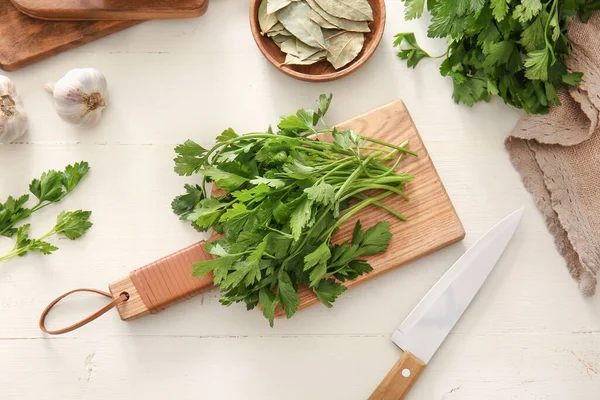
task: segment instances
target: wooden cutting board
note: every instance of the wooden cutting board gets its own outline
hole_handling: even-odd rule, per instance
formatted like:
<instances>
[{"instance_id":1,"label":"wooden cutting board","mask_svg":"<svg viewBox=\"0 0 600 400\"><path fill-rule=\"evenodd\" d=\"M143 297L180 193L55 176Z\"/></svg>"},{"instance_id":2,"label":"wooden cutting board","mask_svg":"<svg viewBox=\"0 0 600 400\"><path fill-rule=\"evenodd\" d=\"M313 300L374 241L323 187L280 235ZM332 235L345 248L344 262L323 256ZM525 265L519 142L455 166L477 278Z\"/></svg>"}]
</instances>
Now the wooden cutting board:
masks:
<instances>
[{"instance_id":1,"label":"wooden cutting board","mask_svg":"<svg viewBox=\"0 0 600 400\"><path fill-rule=\"evenodd\" d=\"M399 221L378 207L372 206L366 208L342 225L334 240L340 242L350 239L356 220L360 220L364 230L379 222L385 220L390 221L390 229L393 235L386 252L366 257L373 268L373 271L354 280L345 282L346 287L351 288L389 271L463 239L465 235L464 229L412 119L407 109L402 101L395 101L337 126L340 129L350 128L364 136L372 137L390 143L399 144L408 139L408 148L418 153L418 157L407 156L399 165L398 171L409 173L415 176L414 180L406 185L405 191L411 201L406 201L399 196L392 195L381 202L407 217L407 221ZM301 309L320 302L307 286L299 291ZM285 317L283 309L279 308L276 312L277 317Z\"/></svg>"},{"instance_id":2,"label":"wooden cutting board","mask_svg":"<svg viewBox=\"0 0 600 400\"><path fill-rule=\"evenodd\" d=\"M51 22L32 18L18 11L9 0L0 0L0 68L10 72L71 49L139 23L140 21Z\"/></svg>"},{"instance_id":3,"label":"wooden cutting board","mask_svg":"<svg viewBox=\"0 0 600 400\"><path fill-rule=\"evenodd\" d=\"M184 18L192 18L202 16L208 9L208 0L89 0L85 1L79 0L11 0L15 7L25 14L39 19L50 20L138 20Z\"/></svg>"},{"instance_id":4,"label":"wooden cutting board","mask_svg":"<svg viewBox=\"0 0 600 400\"><path fill-rule=\"evenodd\" d=\"M406 172L414 175L415 179L406 186L406 194L411 198L409 202L396 195L389 196L381 202L408 217L407 221L403 222L374 206L367 207L343 225L334 238L338 241L350 240L356 219L360 219L364 230L383 220L390 221L390 229L393 235L386 252L366 258L373 267L373 271L345 284L349 288L364 282L451 244L463 239L465 232L424 144L404 104L400 101L395 101L342 124L337 128L351 128L363 135L396 144L409 140L408 148L418 153L418 157L406 156L398 168L399 172ZM145 315L157 312L212 287L212 274L202 278L192 278L190 264L211 257L203 249L202 244L198 243L134 271L130 275L112 283L109 288L114 298L118 298L125 291L130 299L116 306L123 320L133 320ZM300 310L320 301L309 288L304 287L299 290ZM275 312L278 317L286 316L284 311L280 309ZM138 279L136 275L146 275Z\"/></svg>"}]
</instances>

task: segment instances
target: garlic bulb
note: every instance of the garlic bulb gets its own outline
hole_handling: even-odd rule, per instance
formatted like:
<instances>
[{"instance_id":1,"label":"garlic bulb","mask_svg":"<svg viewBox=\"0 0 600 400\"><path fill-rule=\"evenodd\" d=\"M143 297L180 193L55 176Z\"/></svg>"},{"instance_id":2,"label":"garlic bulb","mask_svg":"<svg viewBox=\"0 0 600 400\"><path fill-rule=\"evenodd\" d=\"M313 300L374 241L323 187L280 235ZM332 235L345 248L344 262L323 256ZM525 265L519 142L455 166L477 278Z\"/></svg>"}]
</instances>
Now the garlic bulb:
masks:
<instances>
[{"instance_id":1,"label":"garlic bulb","mask_svg":"<svg viewBox=\"0 0 600 400\"><path fill-rule=\"evenodd\" d=\"M90 127L98 123L100 119L102 111L107 106L108 93L106 80L103 74L95 68L83 68L70 70L55 84L48 84L45 86L46 90L52 93L54 98L56 111L63 120L80 126L85 128Z\"/></svg>"},{"instance_id":2,"label":"garlic bulb","mask_svg":"<svg viewBox=\"0 0 600 400\"><path fill-rule=\"evenodd\" d=\"M17 93L14 83L7 77L0 75L0 143L7 143L15 140L21 136L27 131L28 125L28 120L23 108L22 101Z\"/></svg>"}]
</instances>

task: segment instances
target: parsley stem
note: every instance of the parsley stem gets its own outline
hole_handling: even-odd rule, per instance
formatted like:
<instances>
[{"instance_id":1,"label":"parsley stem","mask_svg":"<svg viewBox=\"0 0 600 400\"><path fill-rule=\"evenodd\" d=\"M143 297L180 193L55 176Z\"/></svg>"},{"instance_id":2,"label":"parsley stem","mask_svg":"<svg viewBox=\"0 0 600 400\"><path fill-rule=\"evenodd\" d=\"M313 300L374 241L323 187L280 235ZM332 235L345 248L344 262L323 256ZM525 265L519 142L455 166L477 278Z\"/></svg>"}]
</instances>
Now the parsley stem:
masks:
<instances>
[{"instance_id":1,"label":"parsley stem","mask_svg":"<svg viewBox=\"0 0 600 400\"><path fill-rule=\"evenodd\" d=\"M2 256L0 256L0 261L2 261L7 260L19 255L19 249L14 249Z\"/></svg>"},{"instance_id":2,"label":"parsley stem","mask_svg":"<svg viewBox=\"0 0 600 400\"><path fill-rule=\"evenodd\" d=\"M326 177L333 175L335 173L341 169L346 167L348 165L353 163L353 160L348 160L342 159L343 161L341 164L332 169L328 172L322 177L321 177L319 181L324 181Z\"/></svg>"},{"instance_id":3,"label":"parsley stem","mask_svg":"<svg viewBox=\"0 0 600 400\"><path fill-rule=\"evenodd\" d=\"M330 235L342 224L351 217L361 210L369 205L385 198L392 194L394 192L388 191L374 197L370 197L364 200L352 207L326 232Z\"/></svg>"},{"instance_id":4,"label":"parsley stem","mask_svg":"<svg viewBox=\"0 0 600 400\"><path fill-rule=\"evenodd\" d=\"M386 211L395 217L403 221L406 221L407 219L404 215L400 214L394 210L382 203L378 201L371 203L374 205ZM361 193L355 196L362 199L368 199L369 197Z\"/></svg>"},{"instance_id":5,"label":"parsley stem","mask_svg":"<svg viewBox=\"0 0 600 400\"><path fill-rule=\"evenodd\" d=\"M552 61L550 65L554 64L556 60L553 47L551 43L549 42L548 37L548 30L551 23L554 18L556 12L556 8L559 0L552 0L552 4L544 30L544 38L546 45L546 47L552 57ZM558 24L558 17L555 22Z\"/></svg>"},{"instance_id":6,"label":"parsley stem","mask_svg":"<svg viewBox=\"0 0 600 400\"><path fill-rule=\"evenodd\" d=\"M328 157L326 158L337 160L338 158L334 156L330 155L325 152L314 149L309 147L304 147L304 146L300 148L304 151L305 151L319 155L321 157Z\"/></svg>"},{"instance_id":7,"label":"parsley stem","mask_svg":"<svg viewBox=\"0 0 600 400\"><path fill-rule=\"evenodd\" d=\"M400 189L387 185L371 184L367 186L361 186L356 190L345 196L339 200L342 201L354 196L358 193L361 193L368 190L382 190L394 192L402 197L407 200L409 200L408 196Z\"/></svg>"},{"instance_id":8,"label":"parsley stem","mask_svg":"<svg viewBox=\"0 0 600 400\"><path fill-rule=\"evenodd\" d=\"M274 232L278 233L287 238L292 239L293 237L291 234L283 232L277 229L270 226L265 226L265 228Z\"/></svg>"},{"instance_id":9,"label":"parsley stem","mask_svg":"<svg viewBox=\"0 0 600 400\"><path fill-rule=\"evenodd\" d=\"M362 170L361 168L357 168L348 178L343 184L336 194L335 199L336 203L340 199L347 187L357 178L359 174ZM364 162L363 160L363 165L365 165L369 163L375 156L374 155L370 155Z\"/></svg>"},{"instance_id":10,"label":"parsley stem","mask_svg":"<svg viewBox=\"0 0 600 400\"><path fill-rule=\"evenodd\" d=\"M398 146L385 142L373 138L362 136L360 136L360 138L368 142L379 144L387 147L395 149L414 156L418 156L418 154L417 153L406 148L401 146ZM406 141L402 144L405 146L409 143Z\"/></svg>"}]
</instances>

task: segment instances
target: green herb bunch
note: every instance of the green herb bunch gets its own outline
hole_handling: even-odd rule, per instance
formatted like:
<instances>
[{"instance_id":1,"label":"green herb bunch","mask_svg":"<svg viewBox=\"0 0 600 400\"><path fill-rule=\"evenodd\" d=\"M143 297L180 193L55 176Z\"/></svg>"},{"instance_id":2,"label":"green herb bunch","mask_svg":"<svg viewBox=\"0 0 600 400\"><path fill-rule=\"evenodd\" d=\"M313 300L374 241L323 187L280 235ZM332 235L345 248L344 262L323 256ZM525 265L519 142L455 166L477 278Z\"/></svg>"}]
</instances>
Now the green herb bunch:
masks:
<instances>
[{"instance_id":1,"label":"green herb bunch","mask_svg":"<svg viewBox=\"0 0 600 400\"><path fill-rule=\"evenodd\" d=\"M217 144L209 150L189 140L176 148L175 171L181 175L204 174L202 185L185 185L187 193L174 199L172 206L175 213L201 231L213 228L223 237L207 244L206 249L217 258L195 264L193 274L201 277L213 271L215 284L219 285L222 292L221 303L225 305L244 301L249 310L259 305L272 327L276 307L280 304L290 319L299 306L298 287L308 285L324 305L331 307L334 300L346 289L341 283L369 272L373 268L362 258L386 250L391 236L388 222L380 222L365 231L356 223L351 242L334 244L331 239L341 224L369 205L380 207L396 218L405 218L379 201L394 194L405 197L404 184L413 179L412 175L395 173L405 154L416 155L406 148L407 142L398 146L362 136L349 129L341 131L326 126L323 119L333 97L321 95L317 102L317 110L301 109L294 115L282 117L277 130L239 135L230 128L217 137ZM206 182L214 181L224 194L208 196ZM332 135L333 142L322 141L323 134ZM377 190L372 198L365 194L367 190ZM369 143L383 146L373 148Z\"/></svg>"},{"instance_id":2,"label":"green herb bunch","mask_svg":"<svg viewBox=\"0 0 600 400\"><path fill-rule=\"evenodd\" d=\"M34 179L29 186L29 190L38 201L30 208L26 206L31 196L26 194L16 198L9 196L5 202L0 204L0 236L11 237L16 236L16 242L12 250L7 254L0 256L0 261L23 255L30 251L40 252L46 255L51 253L59 248L44 240L51 236L61 234L72 240L81 237L93 224L88 220L92 212L79 210L68 212L62 212L58 215L55 226L43 236L37 239L29 238L29 232L30 224L26 224L16 227L17 224L27 219L34 213L53 203L57 203L72 192L89 170L88 162L81 162L66 166L64 171L51 170L42 174L39 179Z\"/></svg>"},{"instance_id":3,"label":"green herb bunch","mask_svg":"<svg viewBox=\"0 0 600 400\"><path fill-rule=\"evenodd\" d=\"M556 90L563 85L578 86L583 73L566 71L565 59L572 49L566 34L570 23L577 14L586 23L593 10L600 9L600 0L426 0L403 0L406 7L405 19L421 18L426 5L431 14L428 36L432 38L447 38L448 48L440 69L441 75L452 77L454 85L453 100L470 106L479 101L489 101L493 95L501 96L506 103L523 109L528 113L547 113L551 105L561 105ZM420 60L431 56L419 46L413 33L399 33L393 45L401 48L397 56L407 61L409 67L415 67Z\"/></svg>"}]
</instances>

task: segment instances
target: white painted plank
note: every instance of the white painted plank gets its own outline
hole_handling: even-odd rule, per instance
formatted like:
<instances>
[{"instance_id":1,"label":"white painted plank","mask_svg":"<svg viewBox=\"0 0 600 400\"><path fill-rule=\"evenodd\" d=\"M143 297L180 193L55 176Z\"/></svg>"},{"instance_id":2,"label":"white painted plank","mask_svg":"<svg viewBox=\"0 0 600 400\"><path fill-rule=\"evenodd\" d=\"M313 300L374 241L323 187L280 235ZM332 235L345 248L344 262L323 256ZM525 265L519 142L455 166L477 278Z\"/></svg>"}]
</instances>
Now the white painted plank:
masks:
<instances>
[{"instance_id":1,"label":"white painted plank","mask_svg":"<svg viewBox=\"0 0 600 400\"><path fill-rule=\"evenodd\" d=\"M275 337L265 336L180 337L166 336L123 337L0 341L0 355L7 368L0 377L0 392L8 399L22 398L80 400L104 399L110 394L125 398L163 399L175 396L180 399L204 398L213 399L336 399L361 400L366 398L400 356L400 352L387 338L376 335L333 336L321 335ZM600 335L567 335L513 334L507 335L466 335L450 336L426 370L407 400L429 399L502 400L511 398L561 400L565 399L596 400L600 384ZM29 383L35 378L35 387Z\"/></svg>"}]
</instances>

